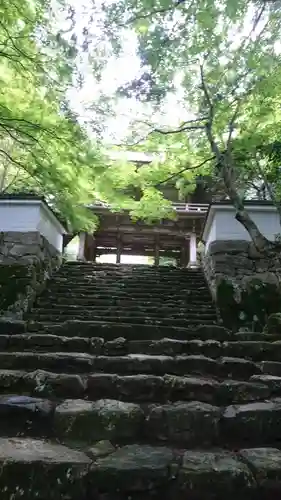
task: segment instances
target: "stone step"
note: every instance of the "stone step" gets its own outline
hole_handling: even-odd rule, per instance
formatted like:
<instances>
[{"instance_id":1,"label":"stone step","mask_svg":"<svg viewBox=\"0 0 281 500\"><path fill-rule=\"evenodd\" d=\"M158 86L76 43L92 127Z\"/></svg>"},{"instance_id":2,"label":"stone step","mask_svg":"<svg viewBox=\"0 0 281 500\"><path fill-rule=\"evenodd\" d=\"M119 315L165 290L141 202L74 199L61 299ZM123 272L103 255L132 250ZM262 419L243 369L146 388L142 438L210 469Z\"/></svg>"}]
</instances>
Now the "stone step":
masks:
<instances>
[{"instance_id":1,"label":"stone step","mask_svg":"<svg viewBox=\"0 0 281 500\"><path fill-rule=\"evenodd\" d=\"M94 315L87 317L86 314L80 316L77 314L64 314L38 313L34 311L32 314L27 314L25 318L41 322L52 322L57 323L72 320L83 321L83 320L107 322L118 323L128 323L133 326L136 324L147 324L156 325L181 327L185 328L207 324L215 324L217 321L216 315L212 314L207 318L201 316L200 314L195 316L188 315L185 319L174 319L157 317L153 318L147 318L143 316L138 316L134 317L130 316L110 316L112 317L98 315L94 316Z\"/></svg>"},{"instance_id":2,"label":"stone step","mask_svg":"<svg viewBox=\"0 0 281 500\"><path fill-rule=\"evenodd\" d=\"M146 445L128 445L119 449L106 457L98 459L91 469L92 481L98 492L106 492L106 497L102 495L96 498L111 500L117 500L127 498L144 500L155 499L173 500L183 498L191 500L203 499L208 500L233 500L239 498L243 500L263 498L260 494L269 496L280 491L280 450L266 448L262 450L246 449L233 453L218 449L208 451L200 450L191 450L179 452L166 447L153 447ZM272 463L275 467L276 472L271 480ZM124 495L118 493L125 491Z\"/></svg>"},{"instance_id":3,"label":"stone step","mask_svg":"<svg viewBox=\"0 0 281 500\"><path fill-rule=\"evenodd\" d=\"M44 297L51 298L55 301L61 297L68 297L72 301L80 298L84 298L93 300L100 299L128 299L139 303L143 302L150 303L159 303L160 296L164 300L160 302L162 303L165 301L172 301L177 304L179 300L183 300L187 303L198 303L202 304L211 302L211 297L209 293L187 293L179 295L178 296L170 292L169 294L158 294L139 292L134 293L129 293L125 291L113 292L114 291L97 290L93 293L86 289L82 293L72 289L67 291L59 290L54 291L50 288L44 293Z\"/></svg>"},{"instance_id":4,"label":"stone step","mask_svg":"<svg viewBox=\"0 0 281 500\"><path fill-rule=\"evenodd\" d=\"M194 287L184 286L169 286L141 285L137 283L135 286L129 286L125 284L118 285L117 283L111 286L103 283L82 283L80 284L76 282L58 283L51 281L47 289L51 292L64 292L73 291L73 286L76 294L83 293L95 294L97 291L105 293L111 293L112 295L122 293L138 295L143 294L153 295L162 294L168 296L172 294L177 296L188 295L197 295L195 296L210 294L209 289L205 286L200 286L195 285Z\"/></svg>"},{"instance_id":5,"label":"stone step","mask_svg":"<svg viewBox=\"0 0 281 500\"><path fill-rule=\"evenodd\" d=\"M148 442L152 444L166 443L170 445L185 447L203 447L207 449L213 446L233 447L273 445L281 441L281 397L222 407L199 401L178 401L171 403L145 405L111 399L101 399L94 401L79 399L69 399L55 402L47 399L11 395L0 397L0 423L2 432L8 436L27 436L56 439L60 442L80 442L83 448L101 440L108 440L118 444Z\"/></svg>"},{"instance_id":6,"label":"stone step","mask_svg":"<svg viewBox=\"0 0 281 500\"><path fill-rule=\"evenodd\" d=\"M113 305L109 307L107 305L93 304L79 304L63 302L64 303L55 303L41 299L37 301L35 308L40 309L47 309L51 307L52 311L56 310L65 311L84 311L85 309L91 311L104 311L104 316L110 312L119 311L123 312L128 311L134 315L140 312L149 315L161 312L161 315L165 313L170 315L176 310L185 314L196 309L196 307L188 305L169 305L165 306L161 305L157 306L149 305L138 305L137 303L133 303L120 305ZM200 310L208 312L214 312L215 308L213 304L204 304Z\"/></svg>"},{"instance_id":7,"label":"stone step","mask_svg":"<svg viewBox=\"0 0 281 500\"><path fill-rule=\"evenodd\" d=\"M281 377L257 376L257 380L244 381L231 379L222 381L217 379L197 376L179 376L167 374L160 376L145 374L119 376L115 374L105 373L95 373L90 375L84 379L86 387L84 394L91 400L95 400L102 397L128 401L145 403L149 402L154 403L163 403L179 401L190 401L194 400L221 406L253 402L273 397L280 397L281 393ZM49 393L45 393L47 398Z\"/></svg>"},{"instance_id":8,"label":"stone step","mask_svg":"<svg viewBox=\"0 0 281 500\"><path fill-rule=\"evenodd\" d=\"M165 295L164 294L161 301L161 294L147 294L140 292L137 294L128 294L122 291L113 293L100 290L96 290L96 293L88 293L84 291L83 293L76 293L73 289L68 292L60 290L53 292L50 288L39 297L53 303L59 303L61 299L67 299L68 303L72 303L79 304L79 299L83 305L86 301L90 301L90 304L100 304L102 300L110 304L118 303L122 302L137 306L149 305L152 306L165 305L166 303L170 303L177 307L188 305L195 305L213 304L210 294L186 294L179 296L175 294Z\"/></svg>"},{"instance_id":9,"label":"stone step","mask_svg":"<svg viewBox=\"0 0 281 500\"><path fill-rule=\"evenodd\" d=\"M91 320L97 318L108 318L109 322L112 318L116 318L118 313L120 318L126 318L126 323L131 318L133 324L135 317L139 324L139 319L153 322L169 320L167 324L170 324L170 320L175 320L174 324L177 326L177 321L190 321L198 319L206 321L211 320L217 322L216 310L206 310L200 307L195 310L192 309L183 311L172 310L171 312L167 311L150 312L129 310L125 309L121 310L117 309L112 311L111 309L100 310L99 308L84 309L62 309L56 308L54 311L49 304L49 308L33 308L26 316L26 318L35 319L42 316L44 317L47 315L51 317L55 315L61 321L73 318L74 319Z\"/></svg>"},{"instance_id":10,"label":"stone step","mask_svg":"<svg viewBox=\"0 0 281 500\"><path fill-rule=\"evenodd\" d=\"M75 320L62 323L48 323L7 319L0 319L0 334L10 336L24 334L29 331L31 335L33 332L68 337L100 337L106 340L113 340L120 337L123 337L129 340L149 340L149 342L166 338L177 340L211 340L225 341L229 340L244 341L274 342L280 340L280 335L271 333L243 331L234 333L219 325L206 325L190 328L167 327L151 325L146 325L114 324L106 322L78 321Z\"/></svg>"},{"instance_id":11,"label":"stone step","mask_svg":"<svg viewBox=\"0 0 281 500\"><path fill-rule=\"evenodd\" d=\"M104 398L139 403L166 403L176 401L190 401L194 400L221 406L246 403L277 397L281 397L281 377L262 374L254 375L247 380L223 379L186 374L181 376L169 374L159 375L144 374L126 375L118 375L114 373L91 373L85 374L61 373L39 369L33 371L0 369L0 391L1 395L19 394L27 396L48 398L53 401L64 399L83 399L93 401Z\"/></svg>"},{"instance_id":12,"label":"stone step","mask_svg":"<svg viewBox=\"0 0 281 500\"><path fill-rule=\"evenodd\" d=\"M97 355L104 355L109 356L133 354L166 355L170 356L185 355L201 355L214 358L227 357L234 357L242 358L257 362L265 360L268 361L280 362L281 358L281 341L268 341L264 340L256 341L244 341L238 340L222 342L214 340L178 340L170 338L164 338L160 340L127 340L123 336L110 341L105 341L100 337L71 337L48 334L30 333L26 334L12 335L0 335L0 349L3 351L70 352L79 352Z\"/></svg>"},{"instance_id":13,"label":"stone step","mask_svg":"<svg viewBox=\"0 0 281 500\"><path fill-rule=\"evenodd\" d=\"M72 372L78 374L96 372L105 372L123 375L145 374L162 375L168 373L176 375L184 375L191 374L224 378L233 378L239 380L247 380L253 375L260 375L264 374L277 376L281 376L281 362L264 360L260 362L255 362L242 358L225 356L218 358L213 358L201 355L181 355L177 356L159 355L131 354L124 356L118 356L93 355L77 352L23 352L13 351L15 352L0 352L0 365L2 369L33 371L39 369L61 373L66 372Z\"/></svg>"},{"instance_id":14,"label":"stone step","mask_svg":"<svg viewBox=\"0 0 281 500\"><path fill-rule=\"evenodd\" d=\"M167 277L168 278L172 278L177 277L181 278L186 277L204 277L204 272L200 269L179 269L175 268L167 270L168 269L146 269L142 268L142 269L127 268L123 267L117 268L111 268L104 266L98 268L96 267L79 266L71 268L67 266L63 265L56 273L56 275L83 275L112 276L133 278L134 277L158 277L159 279Z\"/></svg>"},{"instance_id":15,"label":"stone step","mask_svg":"<svg viewBox=\"0 0 281 500\"><path fill-rule=\"evenodd\" d=\"M204 275L176 275L162 276L150 274L127 275L121 274L120 275L101 272L102 273L88 273L81 271L83 272L71 273L55 273L51 278L58 281L58 282L72 280L95 282L100 282L98 283L106 282L114 284L115 283L135 284L139 282L143 284L147 282L154 284L162 285L175 284L173 285L188 283L201 283L206 285L206 279Z\"/></svg>"},{"instance_id":16,"label":"stone step","mask_svg":"<svg viewBox=\"0 0 281 500\"><path fill-rule=\"evenodd\" d=\"M72 280L73 282L77 281L82 283L85 282L100 283L117 284L136 285L138 282L144 285L148 283L160 286L176 285L180 285L196 283L201 284L206 286L206 279L204 275L172 275L168 276L146 275L143 274L139 275L120 275L101 273L92 273L79 272L75 273L56 273L52 276L52 280L64 283Z\"/></svg>"},{"instance_id":17,"label":"stone step","mask_svg":"<svg viewBox=\"0 0 281 500\"><path fill-rule=\"evenodd\" d=\"M215 307L210 297L204 300L191 298L183 299L176 300L174 297L161 300L161 296L155 297L149 301L146 296L141 300L128 297L120 298L119 296L105 295L101 296L97 294L93 295L76 296L75 294L57 294L55 295L45 291L37 300L37 304L39 305L51 303L59 307L60 304L65 304L74 303L78 305L115 306L122 307L165 307L166 305L173 308L176 307L194 307L198 306Z\"/></svg>"},{"instance_id":18,"label":"stone step","mask_svg":"<svg viewBox=\"0 0 281 500\"><path fill-rule=\"evenodd\" d=\"M76 278L71 279L59 280L54 278L50 280L49 285L54 287L71 288L74 284L78 288L89 287L94 288L98 287L110 289L119 289L126 288L133 291L137 289L142 289L147 290L152 287L156 291L168 291L172 289L176 291L187 290L196 290L197 288L201 290L205 289L209 290L208 286L205 281L188 281L182 282L175 281L175 283L169 282L161 283L154 280L149 281L149 280L142 281L138 280L131 282L123 280L115 280L109 281L101 279L100 280L74 279Z\"/></svg>"},{"instance_id":19,"label":"stone step","mask_svg":"<svg viewBox=\"0 0 281 500\"><path fill-rule=\"evenodd\" d=\"M83 264L81 265L77 264L73 266L69 266L68 263L64 263L64 265L60 268L59 273L82 273L86 272L103 273L108 273L126 275L130 276L133 275L155 275L159 276L180 275L178 276L187 275L202 275L204 274L201 268L189 268L163 267L142 266L126 265L109 265L105 264L97 265L92 265Z\"/></svg>"},{"instance_id":20,"label":"stone step","mask_svg":"<svg viewBox=\"0 0 281 500\"><path fill-rule=\"evenodd\" d=\"M47 500L51 498L54 500L59 500L68 498L74 500L86 500L86 481L88 481L88 473L91 463L91 459L84 453L61 445L40 440L2 437L0 440L0 459L1 473L0 482L1 500L19 499L26 500Z\"/></svg>"},{"instance_id":21,"label":"stone step","mask_svg":"<svg viewBox=\"0 0 281 500\"><path fill-rule=\"evenodd\" d=\"M82 321L72 320L59 323L2 319L0 322L0 334L5 335L11 335L22 334L28 332L36 332L74 337L101 337L107 340L112 340L118 337L124 337L133 340L145 339L154 340L159 340L165 337L184 340L189 339L205 340L210 338L223 341L228 339L232 339L234 334L225 328L216 324L194 326L191 328L169 327L156 325L133 324L125 323L116 323L96 321ZM252 332L251 335L255 340L267 340L274 341L279 340L279 334L264 334ZM245 339L242 334L240 335L239 340L247 340L251 333L247 332Z\"/></svg>"},{"instance_id":22,"label":"stone step","mask_svg":"<svg viewBox=\"0 0 281 500\"><path fill-rule=\"evenodd\" d=\"M101 337L107 340L112 340L118 337L124 337L130 340L159 340L165 337L184 340L189 339L194 339L205 340L210 338L223 341L234 338L232 334L229 330L215 324L211 325L195 326L192 328L169 327L156 325L134 325L127 323L119 323L84 321L71 320L63 323L51 323L32 321L26 322L25 331L45 333L74 337ZM0 329L0 333L9 334L24 333L17 328L13 331L11 322L8 322L7 327ZM270 339L276 340L279 339L279 335L273 335Z\"/></svg>"},{"instance_id":23,"label":"stone step","mask_svg":"<svg viewBox=\"0 0 281 500\"><path fill-rule=\"evenodd\" d=\"M63 279L73 279L77 278L80 279L90 279L118 281L130 281L135 282L139 280L144 283L146 279L147 280L158 282L171 282L198 281L206 282L206 279L203 273L170 273L166 274L162 273L121 273L113 273L109 271L93 271L77 270L76 272L72 272L68 270L63 270L63 267L62 270L53 274L54 278Z\"/></svg>"},{"instance_id":24,"label":"stone step","mask_svg":"<svg viewBox=\"0 0 281 500\"><path fill-rule=\"evenodd\" d=\"M201 355L214 358L226 357L241 358L252 361L257 362L265 361L280 362L281 358L281 341L244 341L238 340L222 342L211 340L179 340L164 338L158 341L146 340L130 340L120 337L110 341L105 341L100 337L69 337L49 334L27 333L28 334L10 335L0 335L0 349L3 351L63 352L70 353L75 352L110 356L134 354L163 355L171 356L184 355Z\"/></svg>"},{"instance_id":25,"label":"stone step","mask_svg":"<svg viewBox=\"0 0 281 500\"><path fill-rule=\"evenodd\" d=\"M161 272L165 273L182 272L193 273L198 272L202 272L202 269L200 267L194 268L181 268L173 266L154 266L147 264L137 264L131 263L125 264L107 263L84 261L79 261L66 261L63 265L61 269L63 269L88 268L100 270L109 269L120 271L120 270L124 270L140 272L145 272L146 270L149 272L155 272L159 273Z\"/></svg>"},{"instance_id":26,"label":"stone step","mask_svg":"<svg viewBox=\"0 0 281 500\"><path fill-rule=\"evenodd\" d=\"M184 498L191 500L203 499L208 500L237 500L260 500L278 497L280 493L281 453L278 448L245 448L232 452L217 448L207 450L193 449L177 449L164 446L153 446L142 444L132 444L116 448L108 443L99 443L91 448L85 453L54 443L27 438L1 438L0 445L1 453L0 457L2 474L0 479L1 499L22 498L26 500L60 500L67 498L74 500L89 500L90 498L112 500L130 499L135 500L172 500ZM94 496L89 496L89 492L95 492Z\"/></svg>"},{"instance_id":27,"label":"stone step","mask_svg":"<svg viewBox=\"0 0 281 500\"><path fill-rule=\"evenodd\" d=\"M94 284L112 286L120 285L118 286L145 286L150 285L160 287L177 286L175 287L184 286L191 286L195 285L200 287L207 286L206 281L204 277L187 277L183 278L178 277L168 278L158 278L154 276L144 277L143 276L131 278L131 277L100 276L82 275L61 275L55 274L52 278L52 283L59 284L67 284L71 282L81 285L90 284L96 285Z\"/></svg>"},{"instance_id":28,"label":"stone step","mask_svg":"<svg viewBox=\"0 0 281 500\"><path fill-rule=\"evenodd\" d=\"M50 317L57 316L60 320L73 318L82 319L89 319L97 317L105 318L109 317L116 318L126 318L126 321L131 318L133 323L135 319L137 320L158 321L166 319L170 325L172 320L176 320L172 323L177 327L177 321L184 321L184 327L186 320L198 319L207 320L211 319L216 321L217 317L215 310L207 311L202 308L192 309L185 311L178 311L174 309L173 313L169 311L165 312L161 310L153 313L144 311L145 312L124 309L120 311L119 309L112 310L110 309L101 310L97 308L88 309L84 308L76 309L58 309L46 308L39 308L34 308L25 316L31 318L35 318L43 316L43 319L47 315Z\"/></svg>"}]
</instances>

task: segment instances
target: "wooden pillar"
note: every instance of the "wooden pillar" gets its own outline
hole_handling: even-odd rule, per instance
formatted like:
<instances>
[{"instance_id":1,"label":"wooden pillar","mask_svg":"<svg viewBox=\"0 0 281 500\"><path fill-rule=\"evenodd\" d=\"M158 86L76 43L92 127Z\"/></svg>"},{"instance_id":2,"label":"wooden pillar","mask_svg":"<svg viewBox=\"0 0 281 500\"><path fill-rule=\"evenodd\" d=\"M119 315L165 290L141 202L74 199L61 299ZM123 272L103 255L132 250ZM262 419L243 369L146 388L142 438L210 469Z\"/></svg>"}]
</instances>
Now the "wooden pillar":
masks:
<instances>
[{"instance_id":1,"label":"wooden pillar","mask_svg":"<svg viewBox=\"0 0 281 500\"><path fill-rule=\"evenodd\" d=\"M84 261L85 259L85 247L86 233L84 232L80 232L79 235L79 243L78 254L77 259L81 261Z\"/></svg>"},{"instance_id":2,"label":"wooden pillar","mask_svg":"<svg viewBox=\"0 0 281 500\"><path fill-rule=\"evenodd\" d=\"M95 262L96 258L96 242L95 238L93 234L85 233L84 255L84 260L91 262Z\"/></svg>"},{"instance_id":3,"label":"wooden pillar","mask_svg":"<svg viewBox=\"0 0 281 500\"><path fill-rule=\"evenodd\" d=\"M121 262L121 258L123 246L122 243L122 238L120 234L118 232L117 239L117 247L116 260L116 264L120 264Z\"/></svg>"},{"instance_id":4,"label":"wooden pillar","mask_svg":"<svg viewBox=\"0 0 281 500\"><path fill-rule=\"evenodd\" d=\"M159 266L160 260L160 245L159 236L158 234L155 238L154 255L154 264L157 268Z\"/></svg>"},{"instance_id":5,"label":"wooden pillar","mask_svg":"<svg viewBox=\"0 0 281 500\"><path fill-rule=\"evenodd\" d=\"M197 248L196 233L194 232L193 231L190 235L190 249L189 262L188 266L191 267L197 267Z\"/></svg>"},{"instance_id":6,"label":"wooden pillar","mask_svg":"<svg viewBox=\"0 0 281 500\"><path fill-rule=\"evenodd\" d=\"M188 263L188 254L187 241L185 240L184 239L181 251L180 262L180 267L185 268L187 267Z\"/></svg>"}]
</instances>

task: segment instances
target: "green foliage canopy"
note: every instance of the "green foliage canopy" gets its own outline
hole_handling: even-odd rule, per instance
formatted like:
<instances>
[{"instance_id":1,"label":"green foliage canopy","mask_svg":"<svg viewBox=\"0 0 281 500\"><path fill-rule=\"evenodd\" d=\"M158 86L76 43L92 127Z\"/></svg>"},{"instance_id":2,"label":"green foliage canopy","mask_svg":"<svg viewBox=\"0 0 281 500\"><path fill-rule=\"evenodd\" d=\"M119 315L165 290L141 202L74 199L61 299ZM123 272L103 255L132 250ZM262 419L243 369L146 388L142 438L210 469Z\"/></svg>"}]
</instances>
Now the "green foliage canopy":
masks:
<instances>
[{"instance_id":1,"label":"green foliage canopy","mask_svg":"<svg viewBox=\"0 0 281 500\"><path fill-rule=\"evenodd\" d=\"M273 155L268 155L268 145L280 143L281 61L280 33L281 23L281 8L279 2L232 0L187 0L179 2L172 0L113 0L109 5L104 3L105 24L112 27L112 48L116 47L116 35L120 32L120 42L126 31L137 37L138 56L141 62L141 74L118 89L120 98L135 99L150 107L150 115L145 121L136 119L128 143L135 144L135 150L152 150L166 153L166 161L157 167L141 168L136 180L144 190L144 197L149 198L148 190L155 195L151 188L174 173L179 187L194 186L194 177L199 174L207 174L224 182L225 196L230 197L239 212L244 209L238 192L245 192L258 181L270 180L274 185L274 192L278 203L280 176ZM167 102L174 95L182 111L182 118L176 125L163 127L163 121L154 117L165 116L165 122L174 121L171 113L167 115Z\"/></svg>"},{"instance_id":2,"label":"green foliage canopy","mask_svg":"<svg viewBox=\"0 0 281 500\"><path fill-rule=\"evenodd\" d=\"M44 196L64 218L72 230L92 227L95 222L83 205L93 201L95 191L94 186L96 172L107 168L99 149L89 138L70 109L66 99L66 91L72 83L75 70L75 47L58 35L54 18L57 11L53 11L48 1L38 0L31 2L27 0L3 0L0 7L0 175L1 192L22 191L31 191ZM62 4L57 4L56 9L67 8Z\"/></svg>"}]
</instances>

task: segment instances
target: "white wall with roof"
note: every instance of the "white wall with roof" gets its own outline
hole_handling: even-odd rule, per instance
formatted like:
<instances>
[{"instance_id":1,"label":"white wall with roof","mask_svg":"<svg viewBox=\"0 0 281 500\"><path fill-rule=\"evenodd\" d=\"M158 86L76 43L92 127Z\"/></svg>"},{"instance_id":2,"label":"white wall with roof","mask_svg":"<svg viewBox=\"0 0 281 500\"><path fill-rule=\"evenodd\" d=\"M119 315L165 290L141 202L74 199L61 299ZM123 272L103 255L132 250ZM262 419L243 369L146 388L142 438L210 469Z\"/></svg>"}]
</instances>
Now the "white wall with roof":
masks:
<instances>
[{"instance_id":1,"label":"white wall with roof","mask_svg":"<svg viewBox=\"0 0 281 500\"><path fill-rule=\"evenodd\" d=\"M215 204L211 206L206 219L202 238L205 243L205 250L206 252L211 242L218 240L245 240L250 241L251 239L248 233L240 222L235 219L235 214L236 212L233 206L229 205L217 205ZM251 205L247 205L246 208L250 216L256 224L263 235L269 240L274 241L277 235L281 233L281 229L279 217L276 208L272 205L255 205L254 203Z\"/></svg>"},{"instance_id":2,"label":"white wall with roof","mask_svg":"<svg viewBox=\"0 0 281 500\"><path fill-rule=\"evenodd\" d=\"M62 252L63 244L63 236L65 230L54 214L41 200L37 199L30 200L30 199L12 199L0 199L0 232L21 232L25 233L32 232L38 232L47 239L47 241L51 244L60 252Z\"/></svg>"}]
</instances>

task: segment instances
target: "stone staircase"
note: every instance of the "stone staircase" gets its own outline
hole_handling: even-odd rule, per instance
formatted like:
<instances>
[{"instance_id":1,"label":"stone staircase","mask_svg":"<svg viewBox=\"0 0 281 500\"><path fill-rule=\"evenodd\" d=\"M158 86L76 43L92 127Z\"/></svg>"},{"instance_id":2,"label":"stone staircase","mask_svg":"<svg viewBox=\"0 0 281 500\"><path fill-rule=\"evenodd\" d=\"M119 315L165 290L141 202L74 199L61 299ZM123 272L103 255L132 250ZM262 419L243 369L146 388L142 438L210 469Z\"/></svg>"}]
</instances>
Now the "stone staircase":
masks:
<instances>
[{"instance_id":1,"label":"stone staircase","mask_svg":"<svg viewBox=\"0 0 281 500\"><path fill-rule=\"evenodd\" d=\"M1 321L0 326L0 458L1 467L0 482L1 499L46 500L50 498L78 500L179 500L274 499L281 493L281 367L281 342L277 334L243 332L233 333L218 325L214 306L201 271L132 266L67 263L55 275L24 321Z\"/></svg>"}]
</instances>

